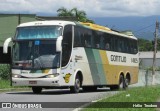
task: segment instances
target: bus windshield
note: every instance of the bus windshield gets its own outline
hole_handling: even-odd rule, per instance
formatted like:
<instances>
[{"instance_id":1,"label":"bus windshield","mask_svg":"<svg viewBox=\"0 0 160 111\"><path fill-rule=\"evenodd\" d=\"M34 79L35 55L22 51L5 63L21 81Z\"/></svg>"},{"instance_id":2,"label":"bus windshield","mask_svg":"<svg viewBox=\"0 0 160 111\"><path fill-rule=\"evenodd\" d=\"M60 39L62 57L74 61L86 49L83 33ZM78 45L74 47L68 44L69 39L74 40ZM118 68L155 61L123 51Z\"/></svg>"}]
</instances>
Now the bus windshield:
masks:
<instances>
[{"instance_id":1,"label":"bus windshield","mask_svg":"<svg viewBox=\"0 0 160 111\"><path fill-rule=\"evenodd\" d=\"M27 27L21 27L17 28L17 32L15 38L18 39L30 39L45 38L56 38L60 36L61 36L62 32L62 27L60 26L31 26Z\"/></svg>"},{"instance_id":2,"label":"bus windshield","mask_svg":"<svg viewBox=\"0 0 160 111\"><path fill-rule=\"evenodd\" d=\"M22 69L30 68L39 69L54 68L58 68L60 64L59 63L60 59L59 61L60 56L59 52L56 52L56 41L54 40L36 40L34 41L18 41L14 42L13 49L13 67L18 68L24 68Z\"/></svg>"}]
</instances>

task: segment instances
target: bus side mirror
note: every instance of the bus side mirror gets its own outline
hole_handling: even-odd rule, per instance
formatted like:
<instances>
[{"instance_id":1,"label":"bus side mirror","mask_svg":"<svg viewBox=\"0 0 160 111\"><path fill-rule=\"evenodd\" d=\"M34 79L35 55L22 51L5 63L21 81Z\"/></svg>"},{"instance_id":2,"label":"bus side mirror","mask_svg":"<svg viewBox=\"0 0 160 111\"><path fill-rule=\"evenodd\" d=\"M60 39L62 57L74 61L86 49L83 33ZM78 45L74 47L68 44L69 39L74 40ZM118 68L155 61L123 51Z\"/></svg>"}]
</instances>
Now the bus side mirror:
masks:
<instances>
[{"instance_id":1,"label":"bus side mirror","mask_svg":"<svg viewBox=\"0 0 160 111\"><path fill-rule=\"evenodd\" d=\"M56 50L57 52L61 52L62 50L62 36L58 37L58 38L56 42Z\"/></svg>"},{"instance_id":2,"label":"bus side mirror","mask_svg":"<svg viewBox=\"0 0 160 111\"><path fill-rule=\"evenodd\" d=\"M8 48L9 44L12 40L11 36L10 38L6 39L3 46L3 53L7 54L8 52Z\"/></svg>"}]
</instances>

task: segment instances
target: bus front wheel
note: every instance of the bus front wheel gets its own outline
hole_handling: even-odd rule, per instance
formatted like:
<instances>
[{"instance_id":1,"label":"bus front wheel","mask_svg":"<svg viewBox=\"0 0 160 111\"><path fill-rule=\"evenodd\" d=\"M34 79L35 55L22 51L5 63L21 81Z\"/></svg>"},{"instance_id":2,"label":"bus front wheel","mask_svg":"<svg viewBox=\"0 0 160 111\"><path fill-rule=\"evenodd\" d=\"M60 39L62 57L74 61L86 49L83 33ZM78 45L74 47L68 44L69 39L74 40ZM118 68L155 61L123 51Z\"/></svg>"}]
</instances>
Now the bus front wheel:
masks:
<instances>
[{"instance_id":1,"label":"bus front wheel","mask_svg":"<svg viewBox=\"0 0 160 111\"><path fill-rule=\"evenodd\" d=\"M75 81L74 86L72 86L70 87L70 91L73 93L78 93L80 90L81 82L79 76L77 75L75 79Z\"/></svg>"},{"instance_id":2,"label":"bus front wheel","mask_svg":"<svg viewBox=\"0 0 160 111\"><path fill-rule=\"evenodd\" d=\"M40 87L32 87L32 90L34 94L40 94L42 92L42 88Z\"/></svg>"}]
</instances>

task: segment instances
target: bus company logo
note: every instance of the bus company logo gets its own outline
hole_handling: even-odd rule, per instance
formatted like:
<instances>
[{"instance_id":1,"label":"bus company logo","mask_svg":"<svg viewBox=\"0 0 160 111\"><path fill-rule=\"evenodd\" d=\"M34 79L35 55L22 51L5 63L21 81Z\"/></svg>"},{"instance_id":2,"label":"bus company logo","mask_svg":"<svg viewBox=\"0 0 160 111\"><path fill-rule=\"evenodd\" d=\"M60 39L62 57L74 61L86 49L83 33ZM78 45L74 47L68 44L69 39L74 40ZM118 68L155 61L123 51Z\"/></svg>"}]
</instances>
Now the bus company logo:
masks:
<instances>
[{"instance_id":1,"label":"bus company logo","mask_svg":"<svg viewBox=\"0 0 160 111\"><path fill-rule=\"evenodd\" d=\"M64 78L65 82L68 83L69 83L70 78L71 74L69 73L65 75Z\"/></svg>"},{"instance_id":2,"label":"bus company logo","mask_svg":"<svg viewBox=\"0 0 160 111\"><path fill-rule=\"evenodd\" d=\"M11 105L12 107L11 103L2 103L2 108L12 108Z\"/></svg>"}]
</instances>

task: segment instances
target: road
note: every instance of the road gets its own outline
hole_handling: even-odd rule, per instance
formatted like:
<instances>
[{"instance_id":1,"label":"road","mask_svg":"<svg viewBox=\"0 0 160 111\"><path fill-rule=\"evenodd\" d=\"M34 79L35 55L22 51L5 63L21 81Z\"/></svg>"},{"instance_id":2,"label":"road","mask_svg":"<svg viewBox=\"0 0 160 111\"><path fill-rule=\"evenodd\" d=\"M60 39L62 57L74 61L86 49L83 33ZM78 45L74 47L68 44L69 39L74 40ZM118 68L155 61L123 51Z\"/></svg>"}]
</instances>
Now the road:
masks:
<instances>
[{"instance_id":1,"label":"road","mask_svg":"<svg viewBox=\"0 0 160 111\"><path fill-rule=\"evenodd\" d=\"M78 107L83 106L81 105L87 104L84 102L91 102L102 98L111 96L119 92L115 91L111 91L108 89L102 88L104 89L99 89L95 92L86 92L80 91L80 93L76 94L70 93L69 89L59 89L45 90L40 94L33 94L32 91L18 91L10 92L0 93L0 102L68 102L66 103L73 102L83 102L85 103L81 103ZM75 109L76 108L50 108L34 109L13 109L5 109L1 108L0 111L34 111L71 111ZM63 107L64 103L59 103L57 104L62 104L62 107ZM53 103L52 103L50 104L55 104Z\"/></svg>"}]
</instances>

